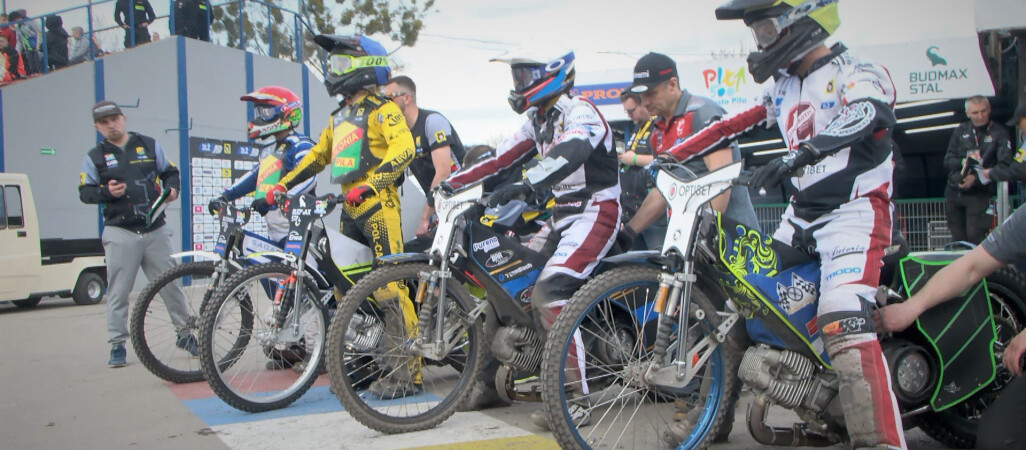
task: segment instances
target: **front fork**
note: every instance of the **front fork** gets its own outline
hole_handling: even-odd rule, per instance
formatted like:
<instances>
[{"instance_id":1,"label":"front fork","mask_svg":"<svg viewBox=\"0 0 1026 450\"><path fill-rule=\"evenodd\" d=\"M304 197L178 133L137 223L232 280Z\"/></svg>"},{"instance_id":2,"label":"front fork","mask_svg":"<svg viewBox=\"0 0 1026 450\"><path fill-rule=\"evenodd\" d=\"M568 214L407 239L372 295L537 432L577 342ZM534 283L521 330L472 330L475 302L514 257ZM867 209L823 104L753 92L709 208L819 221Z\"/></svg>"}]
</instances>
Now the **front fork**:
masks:
<instances>
[{"instance_id":1,"label":"front fork","mask_svg":"<svg viewBox=\"0 0 1026 450\"><path fill-rule=\"evenodd\" d=\"M447 284L452 275L447 266L444 262L442 268L428 272L421 272L419 278L419 285L415 299L416 303L420 305L420 310L418 316L418 332L417 337L411 346L411 350L420 356L437 361L446 357L458 343L461 337L459 332L464 325L464 321L455 321L446 325L445 319L447 312L448 302L444 301ZM484 313L488 302L479 302L469 313L466 322L468 326ZM431 322L431 314L438 308L433 326Z\"/></svg>"},{"instance_id":2,"label":"front fork","mask_svg":"<svg viewBox=\"0 0 1026 450\"><path fill-rule=\"evenodd\" d=\"M656 337L652 358L642 376L644 383L670 388L683 388L690 383L698 369L703 366L717 346L726 340L727 333L738 321L738 314L717 312L706 299L696 299L692 297L693 285L697 278L694 272L694 263L686 260L682 271L673 273L661 273L654 309L658 315ZM688 348L690 328L687 323L691 318L701 322L708 320L711 324L705 337ZM673 316L677 317L676 357L669 362L666 357L673 331ZM716 317L707 317L706 310L715 311ZM692 302L700 303L698 308L691 309Z\"/></svg>"}]
</instances>

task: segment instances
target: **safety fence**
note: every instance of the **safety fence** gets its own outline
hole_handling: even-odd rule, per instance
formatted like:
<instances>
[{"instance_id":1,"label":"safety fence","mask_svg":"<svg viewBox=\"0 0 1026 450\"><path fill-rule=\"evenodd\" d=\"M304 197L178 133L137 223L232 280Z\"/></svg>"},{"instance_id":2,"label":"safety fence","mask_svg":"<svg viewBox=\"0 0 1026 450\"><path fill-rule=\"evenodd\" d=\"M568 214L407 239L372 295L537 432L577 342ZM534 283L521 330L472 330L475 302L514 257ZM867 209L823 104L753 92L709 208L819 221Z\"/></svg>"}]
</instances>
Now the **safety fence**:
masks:
<instances>
[{"instance_id":1,"label":"safety fence","mask_svg":"<svg viewBox=\"0 0 1026 450\"><path fill-rule=\"evenodd\" d=\"M951 235L947 225L945 200L941 198L929 198L925 199L903 199L894 201L897 224L908 242L912 251L941 250L951 242ZM785 204L755 205L756 214L763 232L771 235L779 225L780 218L786 208ZM1017 199L1013 199L1013 204L1018 204ZM997 224L992 222L992 227Z\"/></svg>"},{"instance_id":2,"label":"safety fence","mask_svg":"<svg viewBox=\"0 0 1026 450\"><path fill-rule=\"evenodd\" d=\"M27 17L9 22L8 26L34 28L38 31L25 30L28 34L37 33L36 37L23 55L24 60L33 59L33 64L39 66L35 74L40 74L123 50L128 47L173 35L181 28L175 20L182 20L176 12L174 0L165 3L159 0L151 1L156 19L147 25L148 36L138 36L135 14L128 14L126 29L117 24L114 17L116 0L97 0L89 3L35 16L38 11L27 11ZM317 49L310 38L317 33L306 19L305 2L297 1L298 11L258 0L230 0L223 2L212 2L206 13L206 22L211 25L210 36L213 43L291 61L311 61L323 64L323 57L318 57ZM75 34L82 35L81 45L89 46L84 57L73 61L61 61L50 46L46 37L47 33L60 33L55 29L47 32L47 21L60 16L63 29L69 34L68 43L71 48L78 39ZM78 34L73 28L81 28Z\"/></svg>"}]
</instances>

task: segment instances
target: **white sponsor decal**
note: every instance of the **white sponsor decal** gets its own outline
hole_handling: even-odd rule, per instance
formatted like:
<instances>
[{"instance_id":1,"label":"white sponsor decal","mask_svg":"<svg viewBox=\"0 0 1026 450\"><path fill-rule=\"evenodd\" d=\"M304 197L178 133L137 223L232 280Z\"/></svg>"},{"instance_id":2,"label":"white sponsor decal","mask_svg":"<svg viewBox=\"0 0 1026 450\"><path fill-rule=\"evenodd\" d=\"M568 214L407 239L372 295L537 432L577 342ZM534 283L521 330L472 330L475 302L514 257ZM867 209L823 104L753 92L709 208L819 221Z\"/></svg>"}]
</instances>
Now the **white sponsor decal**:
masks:
<instances>
[{"instance_id":1,"label":"white sponsor decal","mask_svg":"<svg viewBox=\"0 0 1026 450\"><path fill-rule=\"evenodd\" d=\"M488 252L494 249L499 247L499 243L497 237L493 237L480 242L478 242L473 244L473 251L479 251Z\"/></svg>"}]
</instances>

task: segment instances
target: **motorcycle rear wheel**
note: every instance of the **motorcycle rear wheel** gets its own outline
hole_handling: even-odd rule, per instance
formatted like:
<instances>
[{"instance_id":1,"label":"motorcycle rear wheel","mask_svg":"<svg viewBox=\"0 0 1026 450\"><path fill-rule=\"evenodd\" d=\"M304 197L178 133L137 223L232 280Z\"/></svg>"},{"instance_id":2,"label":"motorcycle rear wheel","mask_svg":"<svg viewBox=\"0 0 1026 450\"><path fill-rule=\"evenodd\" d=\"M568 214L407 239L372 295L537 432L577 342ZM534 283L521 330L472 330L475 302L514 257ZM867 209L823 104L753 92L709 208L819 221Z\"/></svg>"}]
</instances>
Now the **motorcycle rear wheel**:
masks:
<instances>
[{"instance_id":1,"label":"motorcycle rear wheel","mask_svg":"<svg viewBox=\"0 0 1026 450\"><path fill-rule=\"evenodd\" d=\"M975 448L979 421L983 410L996 399L1011 380L1012 376L1007 369L1000 365L1001 361L997 359L999 365L995 378L991 385L963 402L943 411L925 413L917 418L919 427L929 436L948 447L957 448ZM1026 328L1026 277L1013 268L1006 266L986 277L988 290L995 319L995 326L998 336L996 347L1005 348L1014 336ZM995 348L995 358L998 352Z\"/></svg>"}]
</instances>

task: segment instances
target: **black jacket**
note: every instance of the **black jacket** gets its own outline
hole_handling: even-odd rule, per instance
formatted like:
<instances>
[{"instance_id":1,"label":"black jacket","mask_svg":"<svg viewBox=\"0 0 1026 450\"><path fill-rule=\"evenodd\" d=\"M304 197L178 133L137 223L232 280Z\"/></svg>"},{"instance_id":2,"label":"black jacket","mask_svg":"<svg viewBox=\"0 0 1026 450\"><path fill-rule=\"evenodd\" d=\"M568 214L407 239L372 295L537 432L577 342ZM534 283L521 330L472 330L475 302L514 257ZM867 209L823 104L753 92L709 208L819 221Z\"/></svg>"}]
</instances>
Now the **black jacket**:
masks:
<instances>
[{"instance_id":1,"label":"black jacket","mask_svg":"<svg viewBox=\"0 0 1026 450\"><path fill-rule=\"evenodd\" d=\"M1000 164L1007 165L1014 156L1012 150L1008 132L1002 125L992 121L979 133L970 120L956 127L951 137L943 162L948 174L946 192L951 193L961 192L968 195L984 195L989 196L995 193L995 183L982 184L978 177L974 184L965 190L961 190L958 186L962 179L963 160L970 150L980 149L981 168L992 168Z\"/></svg>"},{"instance_id":2,"label":"black jacket","mask_svg":"<svg viewBox=\"0 0 1026 450\"><path fill-rule=\"evenodd\" d=\"M56 15L52 15L45 18L46 31L47 55L49 64L51 68L60 68L68 65L68 41L69 35L63 27L63 21L61 17Z\"/></svg>"},{"instance_id":3,"label":"black jacket","mask_svg":"<svg viewBox=\"0 0 1026 450\"><path fill-rule=\"evenodd\" d=\"M178 168L169 162L154 139L131 132L124 151L105 140L89 151L83 162L79 191L81 201L88 204L99 204L103 206L104 223L108 226L117 226L134 231L146 231L145 217L150 207L163 189L173 188L180 191L180 174ZM113 197L106 186L109 180L123 181L126 185L125 196ZM164 218L162 214L154 223L151 229L156 229L164 224ZM158 187L158 177L163 185Z\"/></svg>"},{"instance_id":4,"label":"black jacket","mask_svg":"<svg viewBox=\"0 0 1026 450\"><path fill-rule=\"evenodd\" d=\"M157 18L148 0L118 0L116 4L114 17L116 22L119 26L130 24L129 14L130 10L134 12L134 21L133 25L138 28L144 22L148 24L152 23Z\"/></svg>"}]
</instances>

